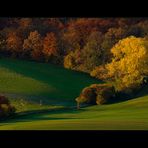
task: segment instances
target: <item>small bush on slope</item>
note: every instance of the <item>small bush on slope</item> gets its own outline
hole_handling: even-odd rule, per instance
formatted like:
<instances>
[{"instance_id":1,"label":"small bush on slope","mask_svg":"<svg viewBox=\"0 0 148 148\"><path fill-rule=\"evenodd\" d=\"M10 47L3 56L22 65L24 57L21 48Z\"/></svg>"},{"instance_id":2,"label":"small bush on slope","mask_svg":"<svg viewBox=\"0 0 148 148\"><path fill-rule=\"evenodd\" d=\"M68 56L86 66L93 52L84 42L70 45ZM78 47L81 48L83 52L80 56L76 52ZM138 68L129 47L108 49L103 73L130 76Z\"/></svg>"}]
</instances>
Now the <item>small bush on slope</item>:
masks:
<instances>
[{"instance_id":1,"label":"small bush on slope","mask_svg":"<svg viewBox=\"0 0 148 148\"><path fill-rule=\"evenodd\" d=\"M4 96L0 96L0 119L11 115L14 114L15 110L15 109L10 103L8 99Z\"/></svg>"},{"instance_id":2,"label":"small bush on slope","mask_svg":"<svg viewBox=\"0 0 148 148\"><path fill-rule=\"evenodd\" d=\"M92 84L94 85L90 85L90 86L83 89L79 97L76 98L76 102L78 103L78 107L79 109L79 104L83 103L90 104L103 104L108 102L108 100L115 96L115 89L113 85L109 84Z\"/></svg>"}]
</instances>

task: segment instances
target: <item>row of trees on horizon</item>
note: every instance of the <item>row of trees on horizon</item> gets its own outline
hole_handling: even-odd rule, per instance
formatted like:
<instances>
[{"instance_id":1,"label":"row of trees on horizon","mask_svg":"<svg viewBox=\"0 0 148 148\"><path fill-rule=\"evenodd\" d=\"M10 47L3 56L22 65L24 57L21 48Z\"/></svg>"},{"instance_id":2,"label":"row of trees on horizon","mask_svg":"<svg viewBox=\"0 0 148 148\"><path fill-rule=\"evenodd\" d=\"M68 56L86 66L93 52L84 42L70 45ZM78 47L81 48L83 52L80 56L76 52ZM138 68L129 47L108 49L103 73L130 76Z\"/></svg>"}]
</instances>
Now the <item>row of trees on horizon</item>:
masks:
<instances>
[{"instance_id":1,"label":"row of trees on horizon","mask_svg":"<svg viewBox=\"0 0 148 148\"><path fill-rule=\"evenodd\" d=\"M106 80L110 80L115 82L116 89L121 90L128 88L139 87L144 79L148 74L146 68L148 60L147 54L148 46L148 38L147 40L148 32L148 18L0 18L0 52L1 56L11 57L46 62L62 65L66 68L74 70L81 71L88 73L92 76L101 79Z\"/></svg>"}]
</instances>

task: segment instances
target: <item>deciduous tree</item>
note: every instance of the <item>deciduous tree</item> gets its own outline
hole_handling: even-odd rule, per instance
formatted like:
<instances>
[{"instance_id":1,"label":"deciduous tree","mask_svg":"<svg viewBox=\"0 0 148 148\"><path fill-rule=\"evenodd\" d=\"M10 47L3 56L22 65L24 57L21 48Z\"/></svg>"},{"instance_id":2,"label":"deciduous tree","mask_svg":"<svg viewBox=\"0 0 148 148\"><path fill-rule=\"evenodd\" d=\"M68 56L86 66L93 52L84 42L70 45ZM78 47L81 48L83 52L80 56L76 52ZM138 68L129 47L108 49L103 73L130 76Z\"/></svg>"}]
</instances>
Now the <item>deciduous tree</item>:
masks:
<instances>
[{"instance_id":1,"label":"deciduous tree","mask_svg":"<svg viewBox=\"0 0 148 148\"><path fill-rule=\"evenodd\" d=\"M55 33L50 32L52 33L47 33L47 34L43 41L43 53L45 57L47 63L49 60L52 56L56 56L58 53L57 40L54 34Z\"/></svg>"},{"instance_id":2,"label":"deciduous tree","mask_svg":"<svg viewBox=\"0 0 148 148\"><path fill-rule=\"evenodd\" d=\"M23 41L21 37L17 35L17 32L11 31L13 32L9 32L7 36L6 43L8 49L12 54L13 58L14 57L21 54L22 50Z\"/></svg>"},{"instance_id":3,"label":"deciduous tree","mask_svg":"<svg viewBox=\"0 0 148 148\"><path fill-rule=\"evenodd\" d=\"M32 31L34 32L30 32L30 34L27 39L24 40L23 48L25 53L28 53L30 55L31 53L31 57L36 60L41 60L43 56L42 49L43 51L43 44L41 35L37 32L39 31Z\"/></svg>"},{"instance_id":4,"label":"deciduous tree","mask_svg":"<svg viewBox=\"0 0 148 148\"><path fill-rule=\"evenodd\" d=\"M120 87L119 89L130 88L138 87L142 82L144 77L148 75L148 68L147 70L148 64L148 40L144 38L137 38L133 36L126 38L119 41L111 50L111 51L113 54L113 58L112 62L106 65L106 70L107 68L109 77L113 77L114 79Z\"/></svg>"}]
</instances>

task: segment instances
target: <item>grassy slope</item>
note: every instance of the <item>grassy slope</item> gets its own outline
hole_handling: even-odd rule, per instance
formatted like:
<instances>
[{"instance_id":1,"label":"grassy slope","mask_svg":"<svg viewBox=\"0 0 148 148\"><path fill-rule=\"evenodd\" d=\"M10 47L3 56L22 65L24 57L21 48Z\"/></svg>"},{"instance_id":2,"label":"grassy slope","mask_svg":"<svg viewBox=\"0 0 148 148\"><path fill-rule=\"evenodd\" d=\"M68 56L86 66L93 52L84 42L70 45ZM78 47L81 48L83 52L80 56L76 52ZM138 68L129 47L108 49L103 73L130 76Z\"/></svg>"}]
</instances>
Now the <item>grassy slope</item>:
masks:
<instances>
[{"instance_id":1,"label":"grassy slope","mask_svg":"<svg viewBox=\"0 0 148 148\"><path fill-rule=\"evenodd\" d=\"M146 95L141 97L131 100L119 103L107 105L87 107L80 110L70 109L61 108L62 106L51 106L51 104L58 104L62 103L63 106L69 105L74 105L74 99L79 93L82 88L92 83L97 83L98 81L89 77L89 76L82 73L73 72L53 65L30 62L20 61L16 60L0 59L0 92L2 92L11 95L16 99L11 99L12 103L17 107L19 111L50 109L50 110L43 113L30 114L23 116L18 116L13 119L6 121L0 123L0 129L40 129L65 129L63 130L72 129L125 129L148 129L148 100L147 89L143 91L141 95ZM39 105L39 100L42 99L44 105L42 106ZM24 106L21 106L22 102Z\"/></svg>"},{"instance_id":2,"label":"grassy slope","mask_svg":"<svg viewBox=\"0 0 148 148\"><path fill-rule=\"evenodd\" d=\"M19 60L9 59L0 59L0 92L7 95L12 97L13 98L24 99L27 101L31 101L37 103L39 103L42 99L42 103L47 105L54 104L59 104L64 102L64 106L67 103L73 105L75 102L74 98L75 99L79 94L82 89L83 88L93 83L99 83L99 81L93 78L92 78L87 74L76 72L69 70L65 69L61 67L49 64L32 62Z\"/></svg>"},{"instance_id":3,"label":"grassy slope","mask_svg":"<svg viewBox=\"0 0 148 148\"><path fill-rule=\"evenodd\" d=\"M0 124L0 129L13 129L17 130L22 129L34 129L41 130L48 129L53 130L51 129L64 130L83 130L81 129L90 130L107 130L111 129L115 130L120 129L120 130L124 129L137 130L139 129L148 130L148 96L143 96L145 97L142 97L127 101L115 104L106 105L98 106L93 106L81 109L82 110L72 110L50 111L46 113L34 114L32 114L14 119L9 120L4 122Z\"/></svg>"}]
</instances>

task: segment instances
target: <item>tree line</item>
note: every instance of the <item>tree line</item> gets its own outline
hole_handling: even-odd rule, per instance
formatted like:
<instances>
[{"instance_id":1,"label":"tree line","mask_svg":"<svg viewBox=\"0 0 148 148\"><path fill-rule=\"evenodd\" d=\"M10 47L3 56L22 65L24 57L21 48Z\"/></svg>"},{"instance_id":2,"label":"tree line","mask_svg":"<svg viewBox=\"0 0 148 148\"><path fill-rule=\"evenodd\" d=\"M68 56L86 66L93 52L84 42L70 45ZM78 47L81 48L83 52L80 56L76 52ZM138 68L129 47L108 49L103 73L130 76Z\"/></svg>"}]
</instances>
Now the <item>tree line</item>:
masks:
<instances>
[{"instance_id":1,"label":"tree line","mask_svg":"<svg viewBox=\"0 0 148 148\"><path fill-rule=\"evenodd\" d=\"M111 56L110 49L117 41L130 35L139 36L144 36L146 31L147 21L141 18L132 19L122 18L78 18L30 18L0 18L0 52L4 55L21 58L26 58L41 61L49 62L53 62L60 64L64 64L65 67L78 70L83 69L84 72L90 72L94 67L102 62L106 63L111 60Z\"/></svg>"}]
</instances>

